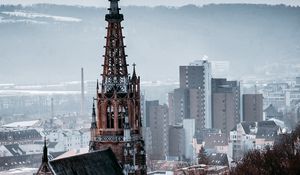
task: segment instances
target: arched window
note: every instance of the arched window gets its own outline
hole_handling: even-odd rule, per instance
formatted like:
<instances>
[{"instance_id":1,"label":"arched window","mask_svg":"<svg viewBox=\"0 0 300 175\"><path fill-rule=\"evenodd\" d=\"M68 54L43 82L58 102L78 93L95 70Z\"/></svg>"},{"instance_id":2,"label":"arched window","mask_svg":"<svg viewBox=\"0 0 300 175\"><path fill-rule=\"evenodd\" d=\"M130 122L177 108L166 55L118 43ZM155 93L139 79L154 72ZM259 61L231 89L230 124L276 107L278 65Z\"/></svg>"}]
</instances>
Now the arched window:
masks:
<instances>
[{"instance_id":1,"label":"arched window","mask_svg":"<svg viewBox=\"0 0 300 175\"><path fill-rule=\"evenodd\" d=\"M109 105L107 108L107 128L114 128L114 110L112 105Z\"/></svg>"},{"instance_id":2,"label":"arched window","mask_svg":"<svg viewBox=\"0 0 300 175\"><path fill-rule=\"evenodd\" d=\"M118 111L118 128L124 128L125 116L126 114L127 116L127 111L125 107L121 105L120 104Z\"/></svg>"}]
</instances>

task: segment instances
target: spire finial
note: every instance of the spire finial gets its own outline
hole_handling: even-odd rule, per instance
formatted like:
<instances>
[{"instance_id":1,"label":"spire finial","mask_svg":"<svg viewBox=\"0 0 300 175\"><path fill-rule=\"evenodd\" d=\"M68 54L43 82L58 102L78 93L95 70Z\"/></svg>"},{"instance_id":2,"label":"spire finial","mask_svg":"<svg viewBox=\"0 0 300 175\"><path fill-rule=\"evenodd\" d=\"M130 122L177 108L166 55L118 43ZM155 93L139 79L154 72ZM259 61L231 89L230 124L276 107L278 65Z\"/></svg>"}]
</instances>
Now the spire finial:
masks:
<instances>
[{"instance_id":1,"label":"spire finial","mask_svg":"<svg viewBox=\"0 0 300 175\"><path fill-rule=\"evenodd\" d=\"M111 22L119 22L123 21L123 15L119 13L120 9L118 3L119 0L109 0L110 2L110 8L108 8L109 12L110 13L106 15L106 21Z\"/></svg>"},{"instance_id":2,"label":"spire finial","mask_svg":"<svg viewBox=\"0 0 300 175\"><path fill-rule=\"evenodd\" d=\"M109 7L110 14L119 14L120 7L119 9L118 2L120 0L109 0L110 2L110 9Z\"/></svg>"},{"instance_id":3,"label":"spire finial","mask_svg":"<svg viewBox=\"0 0 300 175\"><path fill-rule=\"evenodd\" d=\"M136 77L136 70L135 72L136 63L133 63L133 77Z\"/></svg>"}]
</instances>

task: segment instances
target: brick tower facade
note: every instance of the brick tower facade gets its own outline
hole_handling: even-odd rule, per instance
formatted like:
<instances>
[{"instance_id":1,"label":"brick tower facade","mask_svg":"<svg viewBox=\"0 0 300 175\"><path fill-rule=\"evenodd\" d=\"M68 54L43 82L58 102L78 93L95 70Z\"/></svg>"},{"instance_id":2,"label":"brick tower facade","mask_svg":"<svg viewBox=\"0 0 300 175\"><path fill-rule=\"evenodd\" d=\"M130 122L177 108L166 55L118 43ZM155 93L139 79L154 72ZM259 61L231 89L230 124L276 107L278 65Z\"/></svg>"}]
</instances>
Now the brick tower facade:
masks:
<instances>
[{"instance_id":1,"label":"brick tower facade","mask_svg":"<svg viewBox=\"0 0 300 175\"><path fill-rule=\"evenodd\" d=\"M121 23L123 20L123 15L119 13L120 9L118 5L118 0L109 0L110 4L109 13L105 16L105 20L108 22L104 60L102 78L102 82L100 85L97 81L97 96L96 100L97 112L94 106L93 111L91 129L91 135L90 150L97 150L110 147L116 156L124 170L124 174L134 174L139 175L146 174L146 157L142 135L142 127L140 107L140 77L136 75L134 64L132 76L130 76L127 69L128 65L126 62L125 47L123 39Z\"/></svg>"}]
</instances>

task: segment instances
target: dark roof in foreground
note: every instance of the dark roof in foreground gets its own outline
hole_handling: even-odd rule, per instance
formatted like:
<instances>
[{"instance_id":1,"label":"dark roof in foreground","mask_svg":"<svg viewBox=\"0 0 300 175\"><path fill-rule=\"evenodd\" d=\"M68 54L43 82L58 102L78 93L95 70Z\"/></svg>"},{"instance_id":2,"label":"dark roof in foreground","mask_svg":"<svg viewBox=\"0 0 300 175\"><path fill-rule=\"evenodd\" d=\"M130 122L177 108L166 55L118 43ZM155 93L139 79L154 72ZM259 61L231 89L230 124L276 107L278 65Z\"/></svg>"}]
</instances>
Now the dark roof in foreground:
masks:
<instances>
[{"instance_id":1,"label":"dark roof in foreground","mask_svg":"<svg viewBox=\"0 0 300 175\"><path fill-rule=\"evenodd\" d=\"M56 175L123 175L122 170L114 154L110 148L104 150L92 152L75 156L50 161L50 164L52 168Z\"/></svg>"},{"instance_id":2,"label":"dark roof in foreground","mask_svg":"<svg viewBox=\"0 0 300 175\"><path fill-rule=\"evenodd\" d=\"M227 166L229 165L228 160L227 154L221 153L213 153L209 155L209 165L214 165Z\"/></svg>"}]
</instances>

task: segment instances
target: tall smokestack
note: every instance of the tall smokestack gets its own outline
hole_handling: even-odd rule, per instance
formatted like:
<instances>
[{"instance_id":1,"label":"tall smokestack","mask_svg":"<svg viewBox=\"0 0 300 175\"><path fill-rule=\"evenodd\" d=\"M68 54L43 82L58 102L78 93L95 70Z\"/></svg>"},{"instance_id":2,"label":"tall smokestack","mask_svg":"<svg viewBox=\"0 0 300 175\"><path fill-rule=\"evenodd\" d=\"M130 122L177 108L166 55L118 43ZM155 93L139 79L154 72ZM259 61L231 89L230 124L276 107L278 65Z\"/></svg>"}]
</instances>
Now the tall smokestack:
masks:
<instances>
[{"instance_id":1,"label":"tall smokestack","mask_svg":"<svg viewBox=\"0 0 300 175\"><path fill-rule=\"evenodd\" d=\"M52 96L51 98L51 116L50 123L50 127L53 128L54 116L54 100Z\"/></svg>"},{"instance_id":2,"label":"tall smokestack","mask_svg":"<svg viewBox=\"0 0 300 175\"><path fill-rule=\"evenodd\" d=\"M85 69L81 68L81 115L85 114L84 113L84 70Z\"/></svg>"},{"instance_id":3,"label":"tall smokestack","mask_svg":"<svg viewBox=\"0 0 300 175\"><path fill-rule=\"evenodd\" d=\"M52 97L51 100L51 121L54 117L54 101L53 103L54 99Z\"/></svg>"}]
</instances>

